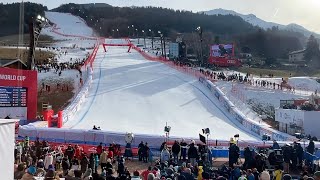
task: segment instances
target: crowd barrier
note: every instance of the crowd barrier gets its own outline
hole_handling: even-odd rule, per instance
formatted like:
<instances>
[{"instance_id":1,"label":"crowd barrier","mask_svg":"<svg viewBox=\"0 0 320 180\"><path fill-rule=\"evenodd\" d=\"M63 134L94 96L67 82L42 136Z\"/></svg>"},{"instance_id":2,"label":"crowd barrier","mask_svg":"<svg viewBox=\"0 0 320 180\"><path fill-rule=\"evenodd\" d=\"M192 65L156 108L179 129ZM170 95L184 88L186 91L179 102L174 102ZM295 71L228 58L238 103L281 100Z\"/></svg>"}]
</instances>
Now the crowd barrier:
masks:
<instances>
[{"instance_id":1,"label":"crowd barrier","mask_svg":"<svg viewBox=\"0 0 320 180\"><path fill-rule=\"evenodd\" d=\"M89 90L91 86L92 80L93 68L92 63L94 62L97 52L99 48L99 45L97 45L89 57L85 62L85 68L87 68L88 77L85 82L81 88L81 90L77 94L73 100L63 111L63 124L67 122L69 120L73 118L80 109L86 98L88 96Z\"/></svg>"},{"instance_id":2,"label":"crowd barrier","mask_svg":"<svg viewBox=\"0 0 320 180\"><path fill-rule=\"evenodd\" d=\"M219 88L205 78L200 76L199 81L207 87L223 105L224 108L232 115L233 119L240 123L247 130L248 130L261 137L266 134L270 136L273 139L279 141L292 141L296 140L294 137L279 131L273 130L274 129L268 127L264 127L257 122L253 121L248 118L234 106L234 105L224 94Z\"/></svg>"},{"instance_id":3,"label":"crowd barrier","mask_svg":"<svg viewBox=\"0 0 320 180\"><path fill-rule=\"evenodd\" d=\"M140 48L133 45L132 44L132 49L134 49L140 53L144 58L148 60L160 62L167 65L168 66L179 71L193 76L198 78L200 77L204 77L204 75L194 68L188 66L184 66L176 64L172 61L169 61L169 59L163 57L159 57L151 55L146 52Z\"/></svg>"}]
</instances>

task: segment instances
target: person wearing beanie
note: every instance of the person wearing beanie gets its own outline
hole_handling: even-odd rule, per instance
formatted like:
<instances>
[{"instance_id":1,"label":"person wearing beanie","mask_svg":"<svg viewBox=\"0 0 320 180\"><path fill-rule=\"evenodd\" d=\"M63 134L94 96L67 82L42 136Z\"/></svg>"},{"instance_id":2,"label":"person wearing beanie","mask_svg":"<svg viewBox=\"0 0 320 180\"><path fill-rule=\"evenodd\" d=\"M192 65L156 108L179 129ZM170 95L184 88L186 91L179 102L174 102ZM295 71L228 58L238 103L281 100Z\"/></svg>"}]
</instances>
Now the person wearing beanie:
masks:
<instances>
[{"instance_id":1,"label":"person wearing beanie","mask_svg":"<svg viewBox=\"0 0 320 180\"><path fill-rule=\"evenodd\" d=\"M30 166L27 170L27 174L26 172L22 177L21 180L35 180L35 177L34 176L36 172L36 168L34 166Z\"/></svg>"},{"instance_id":2,"label":"person wearing beanie","mask_svg":"<svg viewBox=\"0 0 320 180\"><path fill-rule=\"evenodd\" d=\"M137 170L133 172L133 177L132 175L131 180L141 180L140 175L140 174Z\"/></svg>"},{"instance_id":3,"label":"person wearing beanie","mask_svg":"<svg viewBox=\"0 0 320 180\"><path fill-rule=\"evenodd\" d=\"M259 179L262 180L270 180L270 175L267 171L263 171L260 175Z\"/></svg>"}]
</instances>

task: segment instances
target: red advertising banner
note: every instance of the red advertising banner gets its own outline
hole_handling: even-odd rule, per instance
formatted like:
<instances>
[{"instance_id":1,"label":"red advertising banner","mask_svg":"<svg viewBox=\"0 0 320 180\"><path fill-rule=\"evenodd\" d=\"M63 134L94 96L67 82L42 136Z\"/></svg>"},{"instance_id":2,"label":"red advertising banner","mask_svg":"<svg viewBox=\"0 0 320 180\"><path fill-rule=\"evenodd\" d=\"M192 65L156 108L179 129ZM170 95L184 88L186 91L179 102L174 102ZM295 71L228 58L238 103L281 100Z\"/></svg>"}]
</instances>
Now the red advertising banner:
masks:
<instances>
[{"instance_id":1,"label":"red advertising banner","mask_svg":"<svg viewBox=\"0 0 320 180\"><path fill-rule=\"evenodd\" d=\"M0 68L0 110L1 108L0 118L5 118L7 117L13 119L25 119L32 120L36 119L37 107L37 72L29 70L23 70L7 68Z\"/></svg>"}]
</instances>

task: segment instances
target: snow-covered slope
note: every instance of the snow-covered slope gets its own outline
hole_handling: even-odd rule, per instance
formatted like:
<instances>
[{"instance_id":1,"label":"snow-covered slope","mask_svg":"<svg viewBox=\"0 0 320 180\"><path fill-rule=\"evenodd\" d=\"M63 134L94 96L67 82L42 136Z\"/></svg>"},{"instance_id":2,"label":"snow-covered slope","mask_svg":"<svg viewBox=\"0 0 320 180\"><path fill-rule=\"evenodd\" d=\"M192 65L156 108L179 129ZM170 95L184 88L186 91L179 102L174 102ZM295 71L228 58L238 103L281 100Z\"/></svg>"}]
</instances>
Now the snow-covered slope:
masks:
<instances>
[{"instance_id":1,"label":"snow-covered slope","mask_svg":"<svg viewBox=\"0 0 320 180\"><path fill-rule=\"evenodd\" d=\"M251 24L255 26L262 27L260 28L266 29L274 27L278 27L280 29L285 30L302 33L303 34L307 37L308 37L312 34L317 35L315 36L320 37L320 35L310 31L303 27L299 25L293 23L288 25L283 25L276 23L272 22L268 22L261 19L257 17L253 14L244 15L231 10L227 10L219 8L220 9L216 9L208 11L202 12L209 15L233 15L241 17L242 19Z\"/></svg>"},{"instance_id":2,"label":"snow-covered slope","mask_svg":"<svg viewBox=\"0 0 320 180\"><path fill-rule=\"evenodd\" d=\"M241 138L247 140L256 140L261 138L253 136L246 131L240 129L241 125L236 124L227 117L227 113L221 106L218 100L211 94L209 90L200 83L198 79L182 73L161 63L145 60L138 52L134 51L127 53L127 47L108 47L108 51L106 54L100 50L94 63L94 79L88 97L79 112L73 120L69 120L65 125L64 128L87 129L91 129L93 125L100 126L103 130L115 132L132 132L136 134L142 134L163 135L163 129L166 123L166 121L171 128L170 136L187 137L198 138L198 134L202 128L209 127L212 132L212 136L215 139L227 140L235 134L239 133Z\"/></svg>"},{"instance_id":3,"label":"snow-covered slope","mask_svg":"<svg viewBox=\"0 0 320 180\"><path fill-rule=\"evenodd\" d=\"M90 37L94 36L93 30L89 27L87 25L85 21L81 18L68 13L64 13L54 12L47 11L46 13L45 11L45 17L52 23L54 23L54 26L52 27L45 28L42 33L51 36L55 39L61 39L72 38L72 36L77 36ZM67 36L70 35L70 37Z\"/></svg>"}]
</instances>

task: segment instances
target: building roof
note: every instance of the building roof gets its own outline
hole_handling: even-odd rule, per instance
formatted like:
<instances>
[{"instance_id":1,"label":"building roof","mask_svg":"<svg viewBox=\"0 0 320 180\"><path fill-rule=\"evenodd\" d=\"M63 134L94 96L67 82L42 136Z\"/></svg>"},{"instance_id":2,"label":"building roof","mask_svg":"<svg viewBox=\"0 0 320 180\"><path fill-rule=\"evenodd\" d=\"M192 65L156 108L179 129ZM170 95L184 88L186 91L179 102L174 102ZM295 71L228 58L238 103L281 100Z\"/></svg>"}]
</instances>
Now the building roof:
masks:
<instances>
[{"instance_id":1,"label":"building roof","mask_svg":"<svg viewBox=\"0 0 320 180\"><path fill-rule=\"evenodd\" d=\"M299 50L290 52L289 55L297 54L304 53L306 49L302 49L304 50Z\"/></svg>"},{"instance_id":2,"label":"building roof","mask_svg":"<svg viewBox=\"0 0 320 180\"><path fill-rule=\"evenodd\" d=\"M15 59L17 60L0 60L0 66L2 67L6 67L12 64L16 63L20 63L26 67L28 66L24 63L24 62L19 59Z\"/></svg>"}]
</instances>

